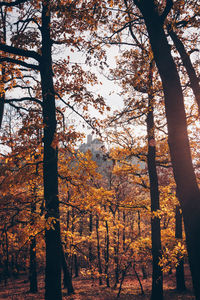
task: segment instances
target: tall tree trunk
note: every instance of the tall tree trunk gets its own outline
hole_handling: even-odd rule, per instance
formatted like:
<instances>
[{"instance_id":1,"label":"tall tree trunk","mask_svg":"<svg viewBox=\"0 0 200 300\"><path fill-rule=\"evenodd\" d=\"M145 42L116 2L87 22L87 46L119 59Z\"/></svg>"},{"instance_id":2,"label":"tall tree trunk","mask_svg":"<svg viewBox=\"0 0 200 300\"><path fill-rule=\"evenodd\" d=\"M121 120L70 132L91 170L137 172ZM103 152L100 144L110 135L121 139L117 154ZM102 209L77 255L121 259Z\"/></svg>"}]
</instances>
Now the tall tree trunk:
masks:
<instances>
[{"instance_id":1,"label":"tall tree trunk","mask_svg":"<svg viewBox=\"0 0 200 300\"><path fill-rule=\"evenodd\" d=\"M31 237L30 248L30 262L29 273L30 289L30 293L37 293L38 289L37 282L37 278L36 261L36 239L35 237Z\"/></svg>"},{"instance_id":2,"label":"tall tree trunk","mask_svg":"<svg viewBox=\"0 0 200 300\"><path fill-rule=\"evenodd\" d=\"M139 210L137 211L138 219L137 217L138 231L138 236L141 236L141 224L140 211Z\"/></svg>"},{"instance_id":3,"label":"tall tree trunk","mask_svg":"<svg viewBox=\"0 0 200 300\"><path fill-rule=\"evenodd\" d=\"M74 274L76 278L79 276L79 263L78 259L77 254L74 254Z\"/></svg>"},{"instance_id":4,"label":"tall tree trunk","mask_svg":"<svg viewBox=\"0 0 200 300\"><path fill-rule=\"evenodd\" d=\"M176 268L176 289L181 292L186 290L184 272L184 259L180 259L179 261L179 265ZM176 210L175 219L176 220L175 227L175 238L180 239L182 239L182 214L180 211L180 206L176 206Z\"/></svg>"},{"instance_id":5,"label":"tall tree trunk","mask_svg":"<svg viewBox=\"0 0 200 300\"><path fill-rule=\"evenodd\" d=\"M89 238L90 236L89 245L89 257L90 269L91 267L92 262L93 258L92 249L92 244L91 237L93 229L93 217L92 212L90 212L89 217Z\"/></svg>"},{"instance_id":6,"label":"tall tree trunk","mask_svg":"<svg viewBox=\"0 0 200 300\"><path fill-rule=\"evenodd\" d=\"M156 167L156 148L154 128L155 128L153 112L154 108L153 98L152 91L152 82L153 64L152 61L150 65L149 78L148 106L147 123L148 150L147 161L150 185L151 207L151 214L152 212L151 221L151 228L152 250L152 254L153 262L152 266L153 270L152 275L152 283L151 300L163 300L163 279L161 267L159 265L159 261L161 257L161 237L160 222L160 218L154 214L160 209L159 196L158 177Z\"/></svg>"},{"instance_id":7,"label":"tall tree trunk","mask_svg":"<svg viewBox=\"0 0 200 300\"><path fill-rule=\"evenodd\" d=\"M170 51L170 47L163 29L163 17L158 14L157 8L155 2L152 0L134 0L134 2L140 10L144 18L148 33L155 61L157 65L159 73L161 77L163 87L166 113L168 129L168 139L172 164L173 168L174 176L177 186L178 196L183 214L186 236L187 247L190 266L195 294L197 299L200 299L200 224L199 220L200 216L200 194L195 175L192 163L191 155L187 131L187 125L182 92L180 80L177 69ZM167 1L168 6L173 1Z\"/></svg>"},{"instance_id":8,"label":"tall tree trunk","mask_svg":"<svg viewBox=\"0 0 200 300\"><path fill-rule=\"evenodd\" d=\"M2 66L1 71L2 75L1 73L0 91L0 128L1 128L3 117L4 112L5 96L4 86L5 78L5 68L4 63L1 63ZM3 9L1 6L0 11L3 30L2 34L2 38L1 42L6 43L6 13Z\"/></svg>"},{"instance_id":9,"label":"tall tree trunk","mask_svg":"<svg viewBox=\"0 0 200 300\"><path fill-rule=\"evenodd\" d=\"M122 238L123 242L123 249L125 252L126 238L126 232L125 227L126 229L126 214L124 210L123 212L123 227L124 225L123 230Z\"/></svg>"},{"instance_id":10,"label":"tall tree trunk","mask_svg":"<svg viewBox=\"0 0 200 300\"><path fill-rule=\"evenodd\" d=\"M45 300L54 299L58 300L62 299L61 290L61 245L60 234L59 211L58 186L57 156L56 131L55 96L53 82L52 60L51 53L50 24L50 0L43 1L42 10L42 24L41 28L42 36L42 56L40 64L41 84L42 88L43 106L44 137L43 139L44 145L43 172L44 190L44 194L46 213L46 220L51 223L54 222L53 226L47 226L45 233L46 249L46 259L45 282Z\"/></svg>"},{"instance_id":11,"label":"tall tree trunk","mask_svg":"<svg viewBox=\"0 0 200 300\"><path fill-rule=\"evenodd\" d=\"M99 218L97 214L96 216L96 228L97 244L97 253L98 263L99 279L99 285L102 285L102 266L101 261L100 246L99 230Z\"/></svg>"},{"instance_id":12,"label":"tall tree trunk","mask_svg":"<svg viewBox=\"0 0 200 300\"><path fill-rule=\"evenodd\" d=\"M109 266L109 259L110 255L109 250L110 245L109 238L109 232L108 221L105 221L106 229L106 235L105 240L106 244L105 251L105 269L106 281L107 287L110 287L110 283L108 270Z\"/></svg>"},{"instance_id":13,"label":"tall tree trunk","mask_svg":"<svg viewBox=\"0 0 200 300\"><path fill-rule=\"evenodd\" d=\"M30 290L31 293L35 293L38 291L37 280L37 272L36 255L36 240L35 236L33 236L31 237L30 246L30 261L29 272ZM36 207L35 203L31 203L31 214L35 213ZM31 224L33 224L33 217L31 216L32 217Z\"/></svg>"},{"instance_id":14,"label":"tall tree trunk","mask_svg":"<svg viewBox=\"0 0 200 300\"><path fill-rule=\"evenodd\" d=\"M117 229L113 232L114 238L114 242L113 240L114 248L114 255L115 271L115 281L114 288L116 288L116 287L119 282L119 229ZM114 221L114 226L116 225Z\"/></svg>"},{"instance_id":15,"label":"tall tree trunk","mask_svg":"<svg viewBox=\"0 0 200 300\"><path fill-rule=\"evenodd\" d=\"M30 290L31 293L35 293L38 291L37 280L37 272L36 253L36 237L34 236L31 237L30 246L30 261L29 272ZM33 189L33 193L32 195L33 199L31 203L31 216L30 225L34 225L34 214L36 210L36 189L36 184L35 182ZM38 176L38 165L36 165L36 169L35 176Z\"/></svg>"}]
</instances>

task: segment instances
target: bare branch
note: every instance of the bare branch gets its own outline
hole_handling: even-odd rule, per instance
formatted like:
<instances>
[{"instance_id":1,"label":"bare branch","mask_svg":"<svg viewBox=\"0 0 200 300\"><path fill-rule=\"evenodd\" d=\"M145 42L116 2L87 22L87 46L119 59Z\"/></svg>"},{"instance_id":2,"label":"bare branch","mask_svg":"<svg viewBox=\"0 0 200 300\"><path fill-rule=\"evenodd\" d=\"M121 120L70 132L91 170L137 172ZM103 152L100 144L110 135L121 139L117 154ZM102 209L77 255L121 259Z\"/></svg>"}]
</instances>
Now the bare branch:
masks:
<instances>
[{"instance_id":1,"label":"bare branch","mask_svg":"<svg viewBox=\"0 0 200 300\"><path fill-rule=\"evenodd\" d=\"M0 50L8 53L21 56L29 58L32 58L38 61L39 62L41 61L41 57L38 53L34 51L26 50L18 48L11 46L6 45L2 43L0 43Z\"/></svg>"},{"instance_id":2,"label":"bare branch","mask_svg":"<svg viewBox=\"0 0 200 300\"><path fill-rule=\"evenodd\" d=\"M7 7L12 7L25 3L29 1L30 0L17 0L13 2L0 1L0 7L6 6Z\"/></svg>"},{"instance_id":3,"label":"bare branch","mask_svg":"<svg viewBox=\"0 0 200 300\"><path fill-rule=\"evenodd\" d=\"M17 98L7 99L6 98L5 103L20 102L27 101L32 101L37 103L41 105L42 107L43 105L42 101L38 100L40 99L29 97L23 97L21 98Z\"/></svg>"},{"instance_id":4,"label":"bare branch","mask_svg":"<svg viewBox=\"0 0 200 300\"><path fill-rule=\"evenodd\" d=\"M20 65L24 67L30 68L31 69L38 70L40 69L38 65L32 64L27 63L18 59L15 59L7 57L1 57L0 59L0 63L3 62L8 62Z\"/></svg>"}]
</instances>

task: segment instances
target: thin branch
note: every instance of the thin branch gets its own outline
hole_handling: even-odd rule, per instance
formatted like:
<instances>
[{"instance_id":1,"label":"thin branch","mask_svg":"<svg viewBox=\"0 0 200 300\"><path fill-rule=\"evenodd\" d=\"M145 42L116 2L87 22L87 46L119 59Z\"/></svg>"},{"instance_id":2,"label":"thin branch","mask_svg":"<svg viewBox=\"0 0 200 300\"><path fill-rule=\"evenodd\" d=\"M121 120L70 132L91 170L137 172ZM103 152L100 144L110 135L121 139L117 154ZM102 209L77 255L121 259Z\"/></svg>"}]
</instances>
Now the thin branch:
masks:
<instances>
[{"instance_id":1,"label":"thin branch","mask_svg":"<svg viewBox=\"0 0 200 300\"><path fill-rule=\"evenodd\" d=\"M7 57L1 57L0 59L0 63L3 62L9 62L15 64L21 65L21 66L36 70L39 70L40 69L38 65L26 63L26 62L20 60Z\"/></svg>"},{"instance_id":2,"label":"thin branch","mask_svg":"<svg viewBox=\"0 0 200 300\"><path fill-rule=\"evenodd\" d=\"M6 6L7 7L12 7L25 3L29 1L30 0L17 0L13 2L11 2L1 1L0 3L0 7Z\"/></svg>"},{"instance_id":3,"label":"thin branch","mask_svg":"<svg viewBox=\"0 0 200 300\"><path fill-rule=\"evenodd\" d=\"M21 98L15 98L7 99L6 98L5 103L20 102L27 101L32 101L37 103L41 105L42 107L43 105L42 101L38 100L40 99L29 97L23 97Z\"/></svg>"},{"instance_id":4,"label":"thin branch","mask_svg":"<svg viewBox=\"0 0 200 300\"><path fill-rule=\"evenodd\" d=\"M89 120L85 119L83 115L82 115L76 110L75 110L73 106L68 103L57 93L54 94L57 95L60 100L74 112L90 126L93 130L97 131L97 127L96 129Z\"/></svg>"}]
</instances>

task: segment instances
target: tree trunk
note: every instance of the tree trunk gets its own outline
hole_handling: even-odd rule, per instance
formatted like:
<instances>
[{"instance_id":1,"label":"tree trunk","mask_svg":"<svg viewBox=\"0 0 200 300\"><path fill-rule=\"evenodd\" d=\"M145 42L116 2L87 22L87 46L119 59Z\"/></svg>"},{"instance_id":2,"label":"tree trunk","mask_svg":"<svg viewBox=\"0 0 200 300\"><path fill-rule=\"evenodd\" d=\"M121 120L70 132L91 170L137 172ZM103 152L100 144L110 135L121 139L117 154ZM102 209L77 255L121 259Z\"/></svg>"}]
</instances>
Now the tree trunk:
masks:
<instances>
[{"instance_id":1,"label":"tree trunk","mask_svg":"<svg viewBox=\"0 0 200 300\"><path fill-rule=\"evenodd\" d=\"M1 75L0 90L0 129L1 127L4 113L5 97L4 87L5 77L5 68L4 64L6 63L1 63L2 68L1 69ZM1 7L0 9L2 25L3 32L2 33L2 38L1 42L7 43L6 42L6 12L2 10L4 9Z\"/></svg>"},{"instance_id":2,"label":"tree trunk","mask_svg":"<svg viewBox=\"0 0 200 300\"><path fill-rule=\"evenodd\" d=\"M152 267L153 268L152 273L152 284L151 299L162 300L163 298L163 277L161 268L159 265L159 261L161 257L161 239L160 220L159 216L153 215L160 209L159 196L158 177L156 167L156 149L154 128L155 128L153 112L154 106L152 92L152 78L153 66L151 62L149 73L149 82L148 103L147 126L148 148L147 162L149 177L150 185L151 207L151 214L152 212L151 221L151 229L152 251L152 256L153 260Z\"/></svg>"},{"instance_id":3,"label":"tree trunk","mask_svg":"<svg viewBox=\"0 0 200 300\"><path fill-rule=\"evenodd\" d=\"M37 280L37 272L36 253L36 237L34 236L31 237L30 246L30 258L29 275L30 287L30 291L31 293L35 293L38 291ZM35 182L33 189L32 199L31 206L31 214L30 225L34 225L34 214L36 210L36 197L37 199L36 192L36 188L37 190L36 183ZM37 178L38 174L38 165L36 165L36 170L35 175Z\"/></svg>"},{"instance_id":4,"label":"tree trunk","mask_svg":"<svg viewBox=\"0 0 200 300\"><path fill-rule=\"evenodd\" d=\"M74 254L74 269L75 277L77 278L79 275L79 263L78 258L76 254Z\"/></svg>"},{"instance_id":5,"label":"tree trunk","mask_svg":"<svg viewBox=\"0 0 200 300\"><path fill-rule=\"evenodd\" d=\"M101 261L100 246L99 231L99 219L97 215L96 217L96 228L97 244L97 251L98 263L99 279L99 285L102 285L102 266Z\"/></svg>"},{"instance_id":6,"label":"tree trunk","mask_svg":"<svg viewBox=\"0 0 200 300\"><path fill-rule=\"evenodd\" d=\"M61 245L60 234L59 211L58 186L57 156L56 133L55 95L54 91L51 50L50 29L50 1L48 0L42 3L42 25L41 29L42 35L42 58L40 64L41 84L42 88L43 106L44 137L43 139L44 145L43 170L44 192L46 215L47 226L45 232L46 250L46 259L45 282L45 300L54 299L58 300L62 299L61 290Z\"/></svg>"},{"instance_id":7,"label":"tree trunk","mask_svg":"<svg viewBox=\"0 0 200 300\"><path fill-rule=\"evenodd\" d=\"M62 264L62 265L64 277L64 287L67 288L68 292L68 295L70 295L74 293L74 289L73 288L71 274L70 274L68 266L66 260L64 252L63 247L61 247Z\"/></svg>"},{"instance_id":8,"label":"tree trunk","mask_svg":"<svg viewBox=\"0 0 200 300\"><path fill-rule=\"evenodd\" d=\"M176 268L176 289L181 292L186 290L185 282L184 271L184 259L180 259L179 261L179 265ZM180 207L178 206L176 206L176 213L175 217L176 221L175 226L175 238L180 239L182 239L182 214L180 211Z\"/></svg>"},{"instance_id":9,"label":"tree trunk","mask_svg":"<svg viewBox=\"0 0 200 300\"><path fill-rule=\"evenodd\" d=\"M110 287L110 283L108 270L109 266L109 245L110 247L109 243L110 245L109 240L109 230L108 223L109 222L105 221L106 225L106 235L105 239L106 243L105 252L105 271L106 281L107 287Z\"/></svg>"},{"instance_id":10,"label":"tree trunk","mask_svg":"<svg viewBox=\"0 0 200 300\"><path fill-rule=\"evenodd\" d=\"M155 61L157 65L159 73L161 77L163 87L166 113L168 129L168 139L173 170L178 192L178 196L183 214L186 236L187 247L190 266L195 294L197 299L200 299L200 229L200 224L199 220L200 216L200 194L195 175L192 163L191 155L187 131L187 125L182 92L180 80L177 69L170 51L170 47L163 29L163 23L162 18L158 14L156 5L153 0L134 0L135 3L140 10L144 18L146 25Z\"/></svg>"},{"instance_id":11,"label":"tree trunk","mask_svg":"<svg viewBox=\"0 0 200 300\"><path fill-rule=\"evenodd\" d=\"M125 252L126 238L126 229L125 231L126 225L126 214L124 210L123 213L123 227L124 225L122 237L123 243L123 249Z\"/></svg>"},{"instance_id":12,"label":"tree trunk","mask_svg":"<svg viewBox=\"0 0 200 300\"><path fill-rule=\"evenodd\" d=\"M36 261L36 238L34 237L31 238L30 247L30 266L29 273L30 289L30 293L37 293L38 289L37 284L37 278Z\"/></svg>"},{"instance_id":13,"label":"tree trunk","mask_svg":"<svg viewBox=\"0 0 200 300\"><path fill-rule=\"evenodd\" d=\"M93 217L92 212L90 212L89 217L89 237L91 238L92 233L93 229ZM90 238L89 243L89 253L88 258L89 256L90 269L91 267L91 265L93 260L92 247L92 242Z\"/></svg>"}]
</instances>

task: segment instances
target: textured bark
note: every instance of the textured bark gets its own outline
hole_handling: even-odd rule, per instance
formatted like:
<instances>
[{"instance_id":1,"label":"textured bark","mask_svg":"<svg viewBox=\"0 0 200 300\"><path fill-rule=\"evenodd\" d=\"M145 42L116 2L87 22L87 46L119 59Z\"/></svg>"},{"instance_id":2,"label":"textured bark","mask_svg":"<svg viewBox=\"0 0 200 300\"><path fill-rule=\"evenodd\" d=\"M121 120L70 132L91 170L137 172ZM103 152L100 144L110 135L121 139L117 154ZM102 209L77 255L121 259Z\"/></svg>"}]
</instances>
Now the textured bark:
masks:
<instances>
[{"instance_id":1,"label":"textured bark","mask_svg":"<svg viewBox=\"0 0 200 300\"><path fill-rule=\"evenodd\" d=\"M5 95L2 95L0 98L0 129L1 127L3 118L4 110Z\"/></svg>"},{"instance_id":2,"label":"textured bark","mask_svg":"<svg viewBox=\"0 0 200 300\"><path fill-rule=\"evenodd\" d=\"M158 177L156 167L156 150L154 128L155 128L153 112L154 107L153 106L152 85L152 64L150 65L149 80L148 110L147 119L147 126L148 148L147 162L149 177L150 185L151 207L152 216L151 219L151 228L152 250L152 256L153 260L152 265L153 270L152 273L152 284L151 299L162 300L163 298L163 279L161 267L159 265L159 261L161 257L161 238L160 221L160 217L152 215L160 209L159 196Z\"/></svg>"},{"instance_id":3,"label":"textured bark","mask_svg":"<svg viewBox=\"0 0 200 300\"><path fill-rule=\"evenodd\" d=\"M98 263L99 279L99 285L102 285L102 268L101 259L100 246L99 231L99 219L97 215L96 217L96 228L97 244L97 251Z\"/></svg>"},{"instance_id":4,"label":"textured bark","mask_svg":"<svg viewBox=\"0 0 200 300\"><path fill-rule=\"evenodd\" d=\"M109 266L109 259L110 255L109 250L110 245L109 236L109 230L108 223L109 222L105 221L106 227L106 235L105 240L106 244L105 251L105 269L106 281L107 287L110 287L110 283L108 270Z\"/></svg>"},{"instance_id":5,"label":"textured bark","mask_svg":"<svg viewBox=\"0 0 200 300\"><path fill-rule=\"evenodd\" d=\"M2 40L4 41L0 41L6 43L6 11L5 13L2 7L1 7L0 11L2 23ZM5 97L5 92L1 90L0 93L0 129L1 127L4 113ZM2 89L4 88L5 74L5 70L4 63L2 63L2 72L1 76L2 76L0 87Z\"/></svg>"},{"instance_id":6,"label":"textured bark","mask_svg":"<svg viewBox=\"0 0 200 300\"><path fill-rule=\"evenodd\" d=\"M53 84L52 59L51 54L50 27L50 23L49 0L43 2L42 13L42 25L41 29L42 35L42 57L40 65L41 83L42 88L43 106L44 137L43 139L44 145L43 171L44 191L46 214L47 221L54 220L55 223L50 228L46 228L45 236L46 246L46 259L45 282L45 300L54 299L58 300L62 299L61 290L61 245L60 234L59 211L58 186L57 155L57 149L55 140L56 138L56 125L55 102L55 96Z\"/></svg>"},{"instance_id":7,"label":"textured bark","mask_svg":"<svg viewBox=\"0 0 200 300\"><path fill-rule=\"evenodd\" d=\"M93 235L92 234L93 228L93 217L92 212L90 212L89 219L89 236ZM91 266L93 259L92 247L92 243L93 242L89 241L89 252L88 254L90 266L91 269Z\"/></svg>"},{"instance_id":8,"label":"textured bark","mask_svg":"<svg viewBox=\"0 0 200 300\"><path fill-rule=\"evenodd\" d=\"M29 274L30 288L30 292L33 293L37 293L38 289L37 284L37 276L36 253L36 238L34 237L31 238L30 249L30 265Z\"/></svg>"},{"instance_id":9,"label":"textured bark","mask_svg":"<svg viewBox=\"0 0 200 300\"><path fill-rule=\"evenodd\" d=\"M200 229L200 224L199 220L200 216L200 194L193 167L192 162L188 137L186 117L180 80L176 66L170 51L170 47L163 29L163 23L158 13L156 5L153 0L134 0L134 2L140 10L144 18L156 64L161 78L163 87L166 113L168 129L168 139L172 164L173 168L174 176L177 186L178 196L183 214L186 236L187 247L190 266L195 294L197 299L200 299Z\"/></svg>"},{"instance_id":10,"label":"textured bark","mask_svg":"<svg viewBox=\"0 0 200 300\"><path fill-rule=\"evenodd\" d=\"M35 293L38 291L37 280L37 272L36 253L36 237L34 236L31 237L30 248L30 260L29 273L30 291L31 293ZM36 210L36 184L35 184L32 197L33 197L33 201L31 204L31 217L30 224L33 225L34 225L34 214ZM36 177L38 174L38 166L36 166L36 170L35 175Z\"/></svg>"}]
</instances>

